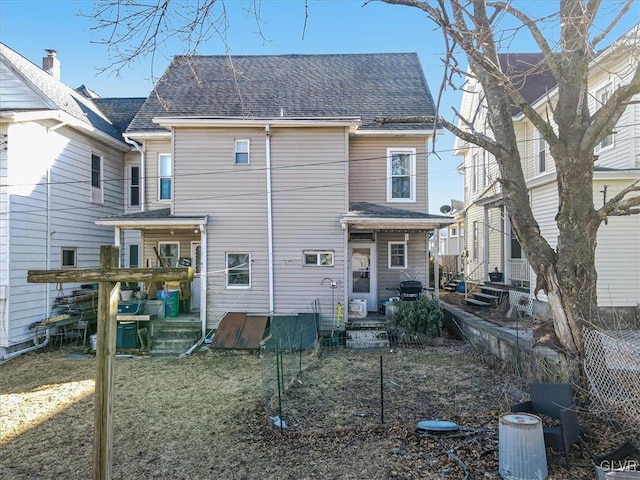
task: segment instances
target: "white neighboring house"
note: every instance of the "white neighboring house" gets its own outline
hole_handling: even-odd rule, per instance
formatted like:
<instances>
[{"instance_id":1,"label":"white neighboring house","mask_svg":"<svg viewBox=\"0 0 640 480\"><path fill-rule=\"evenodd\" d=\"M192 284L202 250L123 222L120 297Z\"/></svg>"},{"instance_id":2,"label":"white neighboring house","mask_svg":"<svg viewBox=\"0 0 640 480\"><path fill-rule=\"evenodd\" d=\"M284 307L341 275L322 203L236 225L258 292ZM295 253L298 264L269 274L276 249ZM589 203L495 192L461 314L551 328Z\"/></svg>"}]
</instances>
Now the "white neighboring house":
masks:
<instances>
[{"instance_id":1,"label":"white neighboring house","mask_svg":"<svg viewBox=\"0 0 640 480\"><path fill-rule=\"evenodd\" d=\"M522 287L528 291L529 300L526 309L529 314L546 310L546 297L542 291L534 300L535 276L511 228L510 219L503 205L501 187L497 181L498 169L494 159L488 152L458 139L455 148L464 158L464 181L467 262L466 273L475 281L486 281L495 267L504 272L506 284ZM611 217L600 227L597 238L596 267L598 274L598 304L602 313L608 311L627 312L634 318L640 304L640 215ZM593 189L596 206L640 178L640 103L636 97L627 108L611 134L603 139L594 152L594 178ZM559 207L555 166L547 146L528 119L518 110L514 110L513 117L532 209L542 233L553 248L557 243L557 226L554 218ZM557 97L557 89L553 77L547 72L531 73L532 67L540 61L542 55L533 53L512 53L500 55L501 66L511 77L520 79L520 92L540 112ZM614 88L629 81L638 61L629 51L612 47L599 54L593 62L589 78L592 110L611 93ZM475 130L489 132L482 106L481 85L472 83L465 91L462 101L462 113L467 115L480 107Z\"/></svg>"},{"instance_id":2,"label":"white neighboring house","mask_svg":"<svg viewBox=\"0 0 640 480\"><path fill-rule=\"evenodd\" d=\"M33 347L33 332L28 326L49 316L58 291L55 284L30 284L26 282L28 270L95 267L99 264L99 246L113 243L112 229L94 224L97 218L122 213L124 192L122 178L124 155L132 148L123 141L121 133L91 100L60 82L60 64L55 51L48 50L41 69L5 45L0 43L0 360ZM65 283L64 289L69 293L78 286Z\"/></svg>"}]
</instances>

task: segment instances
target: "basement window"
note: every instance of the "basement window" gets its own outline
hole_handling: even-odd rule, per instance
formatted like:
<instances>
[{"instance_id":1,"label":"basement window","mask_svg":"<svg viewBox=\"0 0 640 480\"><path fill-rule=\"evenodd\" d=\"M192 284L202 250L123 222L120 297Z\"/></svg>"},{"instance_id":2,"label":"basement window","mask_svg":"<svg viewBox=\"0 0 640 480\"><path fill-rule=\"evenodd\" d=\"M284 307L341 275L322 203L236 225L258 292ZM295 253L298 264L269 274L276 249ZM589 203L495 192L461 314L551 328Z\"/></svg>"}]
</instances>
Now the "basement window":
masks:
<instances>
[{"instance_id":1,"label":"basement window","mask_svg":"<svg viewBox=\"0 0 640 480\"><path fill-rule=\"evenodd\" d=\"M63 247L61 250L61 268L77 268L77 249L75 248Z\"/></svg>"}]
</instances>

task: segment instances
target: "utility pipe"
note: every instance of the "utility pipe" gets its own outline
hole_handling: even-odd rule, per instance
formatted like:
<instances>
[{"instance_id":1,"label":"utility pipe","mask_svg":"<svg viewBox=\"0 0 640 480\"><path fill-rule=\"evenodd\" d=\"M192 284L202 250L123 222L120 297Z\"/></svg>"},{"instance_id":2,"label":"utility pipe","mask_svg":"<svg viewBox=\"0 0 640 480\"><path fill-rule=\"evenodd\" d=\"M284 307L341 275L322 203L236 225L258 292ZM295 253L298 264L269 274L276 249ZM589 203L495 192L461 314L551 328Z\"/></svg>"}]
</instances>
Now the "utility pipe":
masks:
<instances>
[{"instance_id":1,"label":"utility pipe","mask_svg":"<svg viewBox=\"0 0 640 480\"><path fill-rule=\"evenodd\" d=\"M274 276L273 253L273 224L272 201L271 165L271 152L270 129L270 124L265 124L266 142L266 168L267 182L266 186L267 190L267 205L268 237L268 264L269 286L269 311L272 315L274 312Z\"/></svg>"},{"instance_id":2,"label":"utility pipe","mask_svg":"<svg viewBox=\"0 0 640 480\"><path fill-rule=\"evenodd\" d=\"M145 202L145 190L146 192L145 183L145 149L140 147L138 143L132 140L127 136L123 134L124 141L128 144L134 147L140 154L140 186L139 184L140 192L140 210L144 212ZM126 178L126 172L122 172L124 173L124 178Z\"/></svg>"},{"instance_id":3,"label":"utility pipe","mask_svg":"<svg viewBox=\"0 0 640 480\"><path fill-rule=\"evenodd\" d=\"M206 225L203 224L199 226L201 238L201 244L200 249L201 253L200 280L200 307L201 329L202 338L204 339L206 335L206 307L207 303L206 299L208 276L207 274L208 270L207 257L208 259L207 248L207 234ZM197 259L193 260L197 262Z\"/></svg>"}]
</instances>

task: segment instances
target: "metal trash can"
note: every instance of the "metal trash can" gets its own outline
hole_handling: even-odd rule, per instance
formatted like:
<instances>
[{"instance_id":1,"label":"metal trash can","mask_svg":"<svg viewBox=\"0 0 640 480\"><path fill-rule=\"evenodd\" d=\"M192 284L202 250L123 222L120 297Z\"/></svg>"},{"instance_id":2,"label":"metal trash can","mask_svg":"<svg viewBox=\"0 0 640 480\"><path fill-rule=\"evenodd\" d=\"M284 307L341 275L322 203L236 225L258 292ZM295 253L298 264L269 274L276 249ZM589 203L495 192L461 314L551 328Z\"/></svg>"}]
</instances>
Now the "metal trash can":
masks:
<instances>
[{"instance_id":1,"label":"metal trash can","mask_svg":"<svg viewBox=\"0 0 640 480\"><path fill-rule=\"evenodd\" d=\"M136 326L135 322L118 322L117 328L116 349L133 349L137 348L136 330Z\"/></svg>"},{"instance_id":2,"label":"metal trash can","mask_svg":"<svg viewBox=\"0 0 640 480\"><path fill-rule=\"evenodd\" d=\"M512 413L499 416L499 475L506 480L545 480L548 474L546 453L541 419L537 416L526 413Z\"/></svg>"}]
</instances>

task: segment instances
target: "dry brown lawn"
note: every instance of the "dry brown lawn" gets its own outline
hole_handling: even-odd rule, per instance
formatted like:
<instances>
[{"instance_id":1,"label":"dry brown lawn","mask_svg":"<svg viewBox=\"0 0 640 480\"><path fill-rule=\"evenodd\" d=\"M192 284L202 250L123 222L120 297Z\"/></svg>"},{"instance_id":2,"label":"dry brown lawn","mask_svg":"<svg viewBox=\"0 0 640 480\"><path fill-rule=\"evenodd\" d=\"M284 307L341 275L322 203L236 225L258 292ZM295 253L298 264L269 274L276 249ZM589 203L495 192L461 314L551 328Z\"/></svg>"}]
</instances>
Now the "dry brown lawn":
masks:
<instances>
[{"instance_id":1,"label":"dry brown lawn","mask_svg":"<svg viewBox=\"0 0 640 480\"><path fill-rule=\"evenodd\" d=\"M262 378L269 378L271 365L257 355L200 353L186 358L164 357L117 358L115 365L115 393L113 479L372 479L405 478L462 479L467 472L470 478L498 479L498 415L507 411L510 400L504 393L507 388L521 385L506 372L491 367L461 344L451 342L446 346L415 350L394 350L382 352L322 351L283 397L283 416L290 429L282 433L269 422L263 400L266 389ZM30 353L0 365L0 479L91 479L95 361L90 355L66 358L63 352ZM548 452L550 479L593 479L593 465L574 447L571 471L564 470L559 454ZM581 415L593 451L600 453L621 442L621 437L587 415ZM438 418L455 422L462 428L453 435L428 435L416 431L417 421ZM383 357L384 425L381 421L379 356Z\"/></svg>"}]
</instances>

